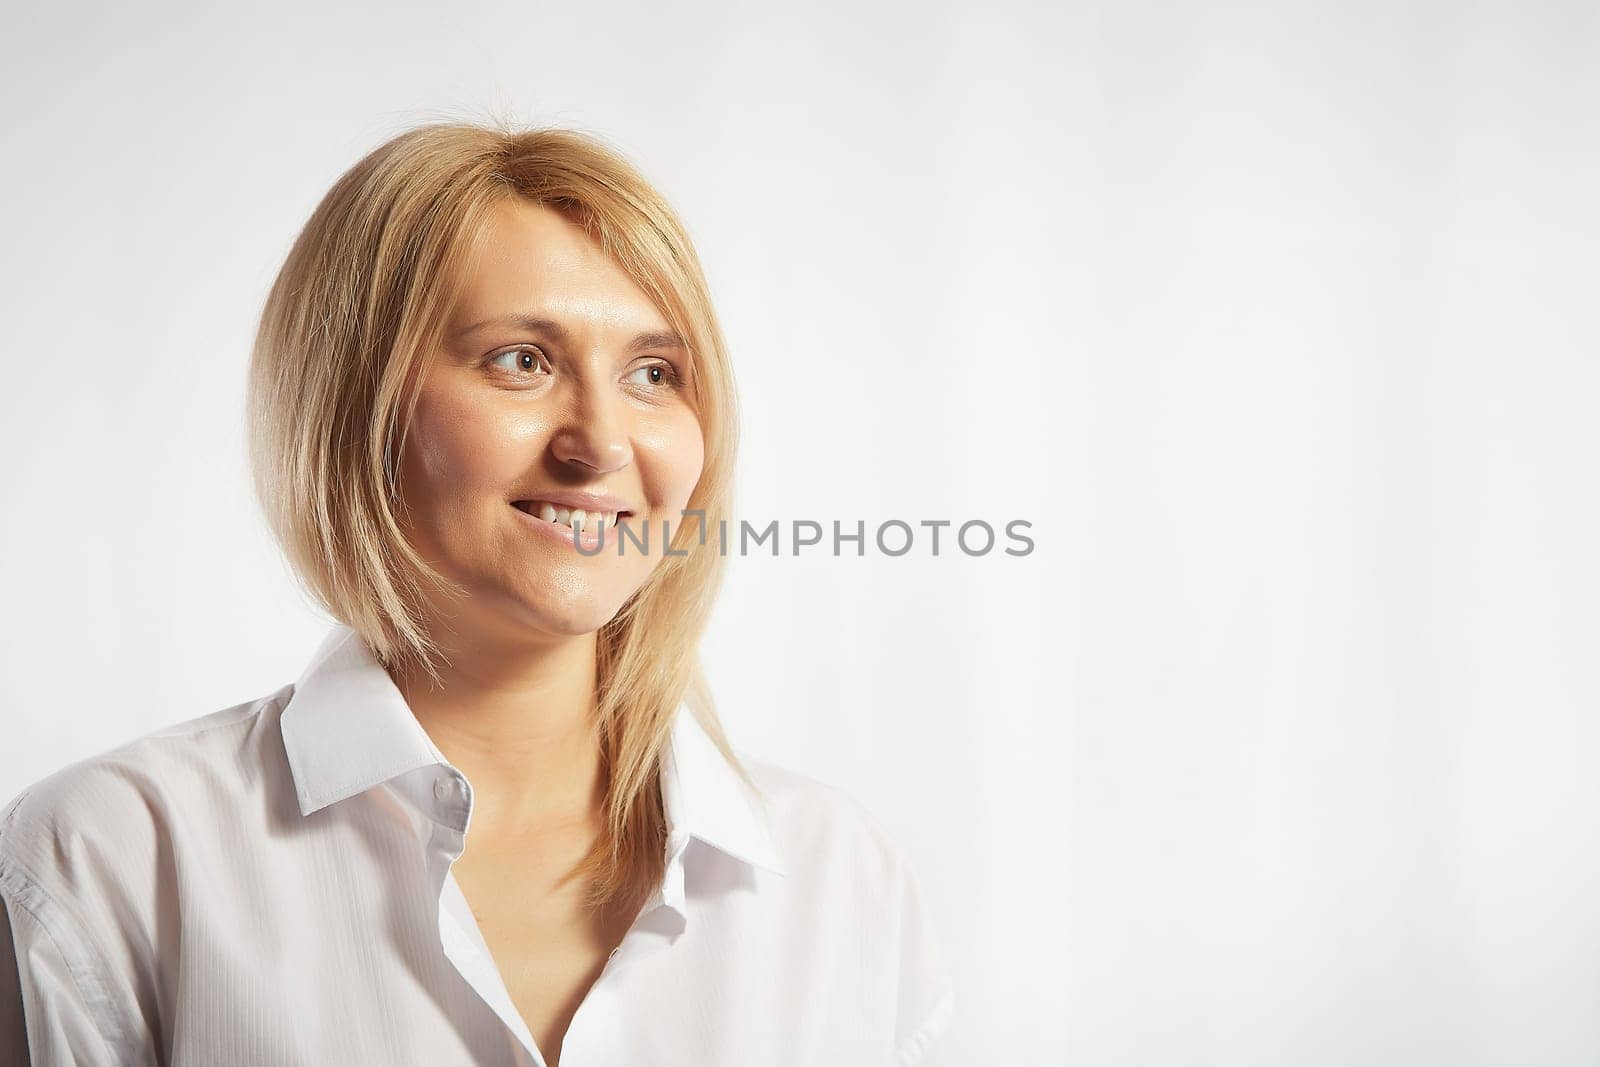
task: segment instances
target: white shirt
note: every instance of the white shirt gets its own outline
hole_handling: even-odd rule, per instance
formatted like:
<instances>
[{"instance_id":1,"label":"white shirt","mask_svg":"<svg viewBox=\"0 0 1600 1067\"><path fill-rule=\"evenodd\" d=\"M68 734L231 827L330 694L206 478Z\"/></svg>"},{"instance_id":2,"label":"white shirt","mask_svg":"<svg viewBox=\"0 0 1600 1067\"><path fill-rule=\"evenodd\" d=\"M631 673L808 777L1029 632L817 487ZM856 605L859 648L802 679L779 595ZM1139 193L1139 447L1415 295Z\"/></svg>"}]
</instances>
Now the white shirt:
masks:
<instances>
[{"instance_id":1,"label":"white shirt","mask_svg":"<svg viewBox=\"0 0 1600 1067\"><path fill-rule=\"evenodd\" d=\"M511 998L450 868L463 851L473 806L471 783L442 756L365 643L349 628L336 624L299 680L266 697L162 730L48 776L0 810L0 886L9 916L34 1067L64 1064L345 1065L546 1065ZM563 1067L614 1065L906 1065L916 1063L951 1020L954 990L907 859L869 814L844 792L760 760L744 760L771 804L763 813L686 707L679 710L663 765L662 796L669 828L667 873L572 1018L559 1057Z\"/></svg>"}]
</instances>

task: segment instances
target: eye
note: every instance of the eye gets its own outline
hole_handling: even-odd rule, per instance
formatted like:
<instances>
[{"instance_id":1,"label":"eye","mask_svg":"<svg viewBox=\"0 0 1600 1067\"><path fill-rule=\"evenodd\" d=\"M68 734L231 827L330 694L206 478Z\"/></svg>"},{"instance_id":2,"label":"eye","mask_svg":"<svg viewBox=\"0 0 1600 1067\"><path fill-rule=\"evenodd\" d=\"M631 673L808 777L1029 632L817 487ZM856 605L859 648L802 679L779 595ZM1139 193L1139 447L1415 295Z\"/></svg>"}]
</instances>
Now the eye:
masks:
<instances>
[{"instance_id":1,"label":"eye","mask_svg":"<svg viewBox=\"0 0 1600 1067\"><path fill-rule=\"evenodd\" d=\"M517 375L535 375L544 364L544 355L538 348L530 346L519 346L496 354L488 360L489 365L498 367Z\"/></svg>"},{"instance_id":2,"label":"eye","mask_svg":"<svg viewBox=\"0 0 1600 1067\"><path fill-rule=\"evenodd\" d=\"M642 365L630 372L626 380L654 389L666 388L677 389L682 387L684 381L674 366L666 362L656 362Z\"/></svg>"}]
</instances>

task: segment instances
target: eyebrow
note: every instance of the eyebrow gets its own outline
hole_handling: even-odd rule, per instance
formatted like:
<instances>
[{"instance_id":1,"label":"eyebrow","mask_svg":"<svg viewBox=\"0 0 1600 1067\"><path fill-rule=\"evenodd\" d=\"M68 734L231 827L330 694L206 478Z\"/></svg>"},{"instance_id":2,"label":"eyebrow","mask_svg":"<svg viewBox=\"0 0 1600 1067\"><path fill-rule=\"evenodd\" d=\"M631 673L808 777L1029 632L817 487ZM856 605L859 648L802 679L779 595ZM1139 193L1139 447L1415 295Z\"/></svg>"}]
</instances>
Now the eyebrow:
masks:
<instances>
[{"instance_id":1,"label":"eyebrow","mask_svg":"<svg viewBox=\"0 0 1600 1067\"><path fill-rule=\"evenodd\" d=\"M484 319L458 331L453 337L459 341L490 327L501 327L548 334L559 343L567 343L571 340L568 331L555 320L527 314L508 314ZM631 353L651 348L674 347L687 350L688 346L681 336L673 330L660 331L646 331L635 336L625 348Z\"/></svg>"}]
</instances>

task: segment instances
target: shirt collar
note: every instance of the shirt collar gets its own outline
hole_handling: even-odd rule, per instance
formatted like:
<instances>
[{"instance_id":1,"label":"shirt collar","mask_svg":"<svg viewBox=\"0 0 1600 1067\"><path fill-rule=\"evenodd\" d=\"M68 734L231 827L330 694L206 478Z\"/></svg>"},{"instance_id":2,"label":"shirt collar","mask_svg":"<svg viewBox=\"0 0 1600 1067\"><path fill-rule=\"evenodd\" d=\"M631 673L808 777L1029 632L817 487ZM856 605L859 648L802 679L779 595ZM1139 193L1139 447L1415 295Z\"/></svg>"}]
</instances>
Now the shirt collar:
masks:
<instances>
[{"instance_id":1,"label":"shirt collar","mask_svg":"<svg viewBox=\"0 0 1600 1067\"><path fill-rule=\"evenodd\" d=\"M351 627L336 622L325 637L300 676L281 715L281 728L301 814L306 816L418 768L448 762L410 710L398 688L367 645ZM669 837L686 833L743 862L779 874L784 873L761 802L738 777L686 705L679 707L663 758L661 788Z\"/></svg>"}]
</instances>

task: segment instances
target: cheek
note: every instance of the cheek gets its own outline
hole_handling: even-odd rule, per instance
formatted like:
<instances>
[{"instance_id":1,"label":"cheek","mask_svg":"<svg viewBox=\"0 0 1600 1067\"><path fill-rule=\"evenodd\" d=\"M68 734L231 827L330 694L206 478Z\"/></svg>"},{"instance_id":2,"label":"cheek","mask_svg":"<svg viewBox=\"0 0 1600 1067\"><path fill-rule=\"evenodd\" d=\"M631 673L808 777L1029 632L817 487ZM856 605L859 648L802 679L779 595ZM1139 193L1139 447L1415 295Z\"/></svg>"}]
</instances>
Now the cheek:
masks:
<instances>
[{"instance_id":1,"label":"cheek","mask_svg":"<svg viewBox=\"0 0 1600 1067\"><path fill-rule=\"evenodd\" d=\"M512 444L519 437L519 428L505 426L480 403L470 403L443 390L420 397L407 439L408 477L412 480L406 495L425 505L428 500L439 506L480 494L485 487L503 485L516 470L517 456Z\"/></svg>"},{"instance_id":2,"label":"cheek","mask_svg":"<svg viewBox=\"0 0 1600 1067\"><path fill-rule=\"evenodd\" d=\"M684 410L668 420L664 420L636 438L636 458L644 478L644 490L651 507L681 508L686 504L698 482L703 469L705 444L701 427L692 412Z\"/></svg>"}]
</instances>

